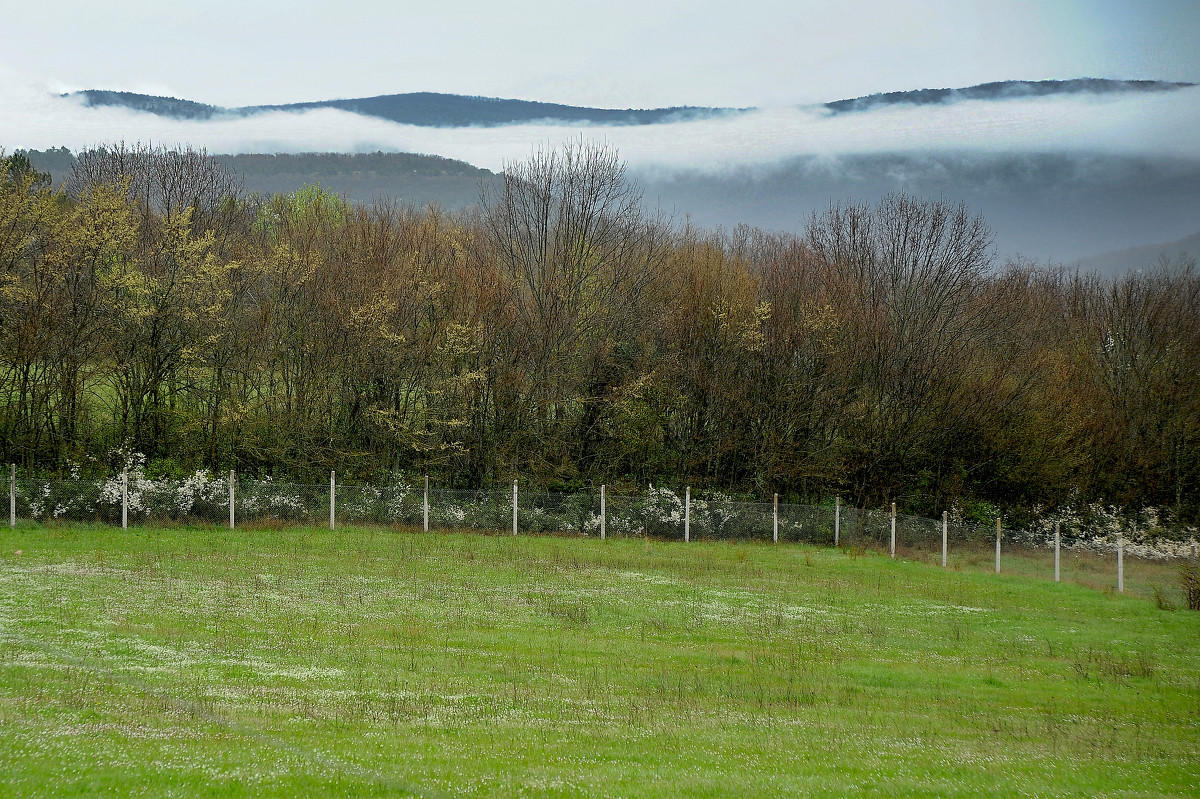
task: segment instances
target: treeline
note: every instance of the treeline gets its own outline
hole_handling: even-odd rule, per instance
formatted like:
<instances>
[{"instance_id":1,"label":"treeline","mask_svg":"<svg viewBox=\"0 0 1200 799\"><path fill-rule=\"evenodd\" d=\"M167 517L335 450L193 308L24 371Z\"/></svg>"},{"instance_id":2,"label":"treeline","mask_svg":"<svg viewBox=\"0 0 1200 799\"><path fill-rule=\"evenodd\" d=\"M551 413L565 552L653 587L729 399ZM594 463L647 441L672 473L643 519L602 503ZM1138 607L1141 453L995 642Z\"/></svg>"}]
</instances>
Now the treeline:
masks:
<instances>
[{"instance_id":1,"label":"treeline","mask_svg":"<svg viewBox=\"0 0 1200 799\"><path fill-rule=\"evenodd\" d=\"M870 506L898 497L908 510L937 512L954 502L984 501L1010 508L1095 500L1165 509L1182 522L1200 513L1200 281L1193 264L1166 264L1110 280L1029 264L996 264L988 226L962 206L894 194L876 205L839 205L813 217L803 238L742 227L730 232L696 230L648 213L614 152L582 142L510 166L474 211L456 214L383 202L357 206L313 187L288 195L246 197L232 172L200 151L117 147L82 152L61 192L20 158L5 159L0 205L0 459L51 473L75 463L110 469L119 450L143 452L158 470L227 469L316 480L335 468L348 479L378 479L389 472L430 473L441 485L486 486L515 478L561 489L583 484L685 484L813 501L837 495Z\"/></svg>"}]
</instances>

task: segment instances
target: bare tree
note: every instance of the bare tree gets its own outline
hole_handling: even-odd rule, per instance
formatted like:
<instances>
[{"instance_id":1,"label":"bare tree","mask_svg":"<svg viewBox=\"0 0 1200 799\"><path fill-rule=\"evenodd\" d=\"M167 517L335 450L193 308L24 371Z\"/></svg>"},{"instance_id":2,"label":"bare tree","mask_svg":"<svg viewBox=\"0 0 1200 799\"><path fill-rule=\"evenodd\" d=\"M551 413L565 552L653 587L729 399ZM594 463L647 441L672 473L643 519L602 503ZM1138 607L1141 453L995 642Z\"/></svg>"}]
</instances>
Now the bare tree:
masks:
<instances>
[{"instance_id":1,"label":"bare tree","mask_svg":"<svg viewBox=\"0 0 1200 799\"><path fill-rule=\"evenodd\" d=\"M581 458L587 462L598 411L597 402L615 378L611 365L612 340L639 320L636 313L648 287L658 278L668 251L669 226L661 219L648 217L641 207L642 195L613 148L601 143L576 141L556 150L540 149L527 161L507 164L500 185L483 189L481 196L489 257L480 261L495 268L503 282L512 311L510 344L521 354L519 368L527 375L521 390L534 412L533 426L543 441L582 442ZM581 415L568 412L571 405L585 407ZM575 435L563 436L564 427L574 428Z\"/></svg>"},{"instance_id":2,"label":"bare tree","mask_svg":"<svg viewBox=\"0 0 1200 799\"><path fill-rule=\"evenodd\" d=\"M130 147L122 144L85 150L79 153L65 185L67 192L77 198L90 188L101 184L120 185L127 181L129 198L147 215L151 212L170 218L191 209L190 223L193 231L222 230L228 226L226 217L233 211L232 202L242 194L242 179L203 150L188 146L173 148L140 144Z\"/></svg>"},{"instance_id":3,"label":"bare tree","mask_svg":"<svg viewBox=\"0 0 1200 799\"><path fill-rule=\"evenodd\" d=\"M879 479L888 474L897 485L904 480L909 454L932 444L940 432L951 429L947 419L971 378L969 353L991 334L989 308L978 300L994 258L991 231L980 216L971 214L963 204L920 200L904 194L892 194L873 207L865 205L839 205L811 218L807 233L808 245L825 265L832 295L840 297L848 339L844 342L856 373L850 386L858 413L852 436L860 450L854 481L861 499L881 500L868 492L892 490Z\"/></svg>"},{"instance_id":4,"label":"bare tree","mask_svg":"<svg viewBox=\"0 0 1200 799\"><path fill-rule=\"evenodd\" d=\"M1200 361L1200 279L1193 258L1170 262L1164 257L1155 266L1111 280L1080 280L1081 313L1089 330L1091 375L1098 413L1092 432L1092 446L1107 456L1094 462L1092 481L1107 497L1124 502L1155 502L1172 507L1177 517L1185 513L1185 498L1200 480L1200 378L1196 366Z\"/></svg>"}]
</instances>

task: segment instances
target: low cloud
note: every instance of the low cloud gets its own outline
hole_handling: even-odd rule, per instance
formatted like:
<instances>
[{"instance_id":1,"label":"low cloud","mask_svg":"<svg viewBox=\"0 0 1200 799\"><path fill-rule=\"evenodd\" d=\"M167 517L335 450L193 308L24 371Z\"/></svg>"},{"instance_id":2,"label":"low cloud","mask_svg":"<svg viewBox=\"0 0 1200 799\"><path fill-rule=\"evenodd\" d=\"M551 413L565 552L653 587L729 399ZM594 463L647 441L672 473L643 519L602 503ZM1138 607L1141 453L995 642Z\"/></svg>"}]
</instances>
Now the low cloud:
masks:
<instances>
[{"instance_id":1,"label":"low cloud","mask_svg":"<svg viewBox=\"0 0 1200 799\"><path fill-rule=\"evenodd\" d=\"M117 108L86 108L78 100L56 96L50 87L0 72L0 144L8 149L65 146L75 149L118 141L188 144L214 152L411 151L456 158L497 171L506 161L524 159L535 146L553 146L575 137L606 140L616 147L632 167L644 173L681 170L712 174L739 169L764 167L802 157L836 158L873 153L974 152L982 153L1110 153L1116 155L1200 159L1195 131L1200 130L1200 87L1148 94L1054 97L998 101L965 101L943 106L899 106L854 113L832 114L819 107L772 108L710 120L642 126L536 124L481 128L424 128L327 109L205 121L180 121Z\"/></svg>"}]
</instances>

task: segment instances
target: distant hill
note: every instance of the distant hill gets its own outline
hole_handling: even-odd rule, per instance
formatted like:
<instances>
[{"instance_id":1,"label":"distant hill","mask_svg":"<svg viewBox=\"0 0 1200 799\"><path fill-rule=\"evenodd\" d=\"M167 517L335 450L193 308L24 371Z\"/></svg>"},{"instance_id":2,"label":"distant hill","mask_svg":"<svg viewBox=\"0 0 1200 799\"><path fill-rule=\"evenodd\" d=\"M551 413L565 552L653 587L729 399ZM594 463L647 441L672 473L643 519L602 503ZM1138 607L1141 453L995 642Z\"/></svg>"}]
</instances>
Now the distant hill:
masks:
<instances>
[{"instance_id":1,"label":"distant hill","mask_svg":"<svg viewBox=\"0 0 1200 799\"><path fill-rule=\"evenodd\" d=\"M206 104L169 97L149 95L121 91L85 90L61 96L80 98L86 107L121 107L133 110L177 119L196 120L205 120L229 114L230 110Z\"/></svg>"},{"instance_id":2,"label":"distant hill","mask_svg":"<svg viewBox=\"0 0 1200 799\"><path fill-rule=\"evenodd\" d=\"M75 155L71 150L65 147L51 148L43 151L35 150L16 150L27 156L35 168L41 171L49 172L55 185L60 184L70 172L75 162Z\"/></svg>"},{"instance_id":3,"label":"distant hill","mask_svg":"<svg viewBox=\"0 0 1200 799\"><path fill-rule=\"evenodd\" d=\"M381 195L420 205L435 203L450 209L460 209L478 202L480 185L495 178L495 174L462 161L431 155L375 152L358 154L333 153L263 154L218 154L213 156L243 178L245 192L266 194L291 193L307 184L320 184L326 189L355 201L370 202ZM55 185L59 185L70 173L76 156L66 147L42 151L23 151L37 169L50 172Z\"/></svg>"},{"instance_id":4,"label":"distant hill","mask_svg":"<svg viewBox=\"0 0 1200 799\"><path fill-rule=\"evenodd\" d=\"M431 127L501 126L550 120L573 123L616 125L640 125L709 118L738 112L738 109L692 107L686 106L649 109L612 109L574 106L551 103L424 92L286 104L250 106L227 108L174 98L115 91L85 90L64 96L78 97L89 107L114 106L178 119L197 120L250 116L270 112L295 112L331 108L416 126Z\"/></svg>"},{"instance_id":5,"label":"distant hill","mask_svg":"<svg viewBox=\"0 0 1200 799\"><path fill-rule=\"evenodd\" d=\"M1175 241L1197 229L1200 218L1200 162L1189 159L1113 155L1102 153L981 153L952 152L861 154L835 158L801 157L767 168L728 169L719 172L655 170L639 177L647 201L686 216L697 226L730 228L741 222L770 229L802 232L811 214L843 201L874 202L890 192L901 191L920 197L943 197L980 213L996 233L996 249L1001 258L1020 255L1037 260L1069 263L1096 252L1113 252L1146 242ZM1111 273L1150 265L1158 258L1159 246L1135 257L1125 253L1120 264L1101 268Z\"/></svg>"},{"instance_id":6,"label":"distant hill","mask_svg":"<svg viewBox=\"0 0 1200 799\"><path fill-rule=\"evenodd\" d=\"M865 111L892 105L934 105L966 100L986 100L993 101L1057 95L1102 94L1169 91L1195 86L1191 83L1138 80L1129 81L1091 78L1066 80L1020 81L991 82L963 88L928 89L883 93L825 103L825 107L835 112Z\"/></svg>"},{"instance_id":7,"label":"distant hill","mask_svg":"<svg viewBox=\"0 0 1200 799\"><path fill-rule=\"evenodd\" d=\"M476 179L493 175L490 171L465 162L440 156L411 153L337 153L331 152L309 153L245 154L220 154L213 156L236 171L257 177L266 177L283 174L307 174L317 176L360 174L375 174L385 177L404 177L416 175L428 177L464 177Z\"/></svg>"},{"instance_id":8,"label":"distant hill","mask_svg":"<svg viewBox=\"0 0 1200 799\"><path fill-rule=\"evenodd\" d=\"M1182 258L1187 259L1200 260L1200 231L1189 236L1175 241L1131 248L1088 256L1071 262L1068 266L1103 274L1117 274L1136 269L1140 269L1155 266L1163 257L1173 262Z\"/></svg>"},{"instance_id":9,"label":"distant hill","mask_svg":"<svg viewBox=\"0 0 1200 799\"><path fill-rule=\"evenodd\" d=\"M427 127L489 127L547 121L577 124L644 125L713 118L746 112L755 109L683 106L647 109L616 109L574 106L554 103L424 92L284 104L231 107L216 106L183 99L126 92L89 89L63 96L78 98L86 107L119 107L176 119L193 120L245 117L270 112L298 112L330 108L411 125ZM828 102L823 107L836 113L872 110L883 106L944 104L962 100L1002 100L1053 95L1098 94L1171 91L1195 84L1157 81L1083 78L1066 80L992 82L964 88L899 91Z\"/></svg>"},{"instance_id":10,"label":"distant hill","mask_svg":"<svg viewBox=\"0 0 1200 799\"><path fill-rule=\"evenodd\" d=\"M430 155L376 152L360 154L327 153L215 155L217 159L243 177L246 191L268 194L293 192L305 184L319 183L326 189L355 201L366 202L385 196L420 205L434 203L450 209L461 209L478 203L480 185L495 179L495 174L462 161Z\"/></svg>"}]
</instances>

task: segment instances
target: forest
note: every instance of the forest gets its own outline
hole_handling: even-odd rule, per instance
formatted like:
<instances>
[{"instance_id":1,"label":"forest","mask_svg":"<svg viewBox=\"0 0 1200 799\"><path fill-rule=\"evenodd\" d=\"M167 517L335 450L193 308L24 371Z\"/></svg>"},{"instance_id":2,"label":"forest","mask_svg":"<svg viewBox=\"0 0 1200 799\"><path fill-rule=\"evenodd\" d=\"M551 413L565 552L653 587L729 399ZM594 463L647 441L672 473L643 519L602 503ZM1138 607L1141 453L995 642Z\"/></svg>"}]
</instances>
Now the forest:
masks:
<instances>
[{"instance_id":1,"label":"forest","mask_svg":"<svg viewBox=\"0 0 1200 799\"><path fill-rule=\"evenodd\" d=\"M247 194L237 173L203 151L130 145L81 151L59 189L21 154L0 158L0 459L34 473L105 472L136 451L163 475L204 469L314 480L334 469L352 481L429 473L441 486L486 487L518 479L557 490L604 482L614 486L685 485L813 503L837 496L864 507L897 500L912 513L979 501L1011 511L1097 501L1128 508L1153 507L1178 524L1200 520L1200 284L1195 262L1165 261L1110 279L1046 263L998 261L987 221L963 205L895 193L874 204L839 203L811 216L802 236L744 227L711 231L649 211L618 155L606 145L577 141L512 164L482 187L479 205L459 212L381 200L360 205L313 186L288 194Z\"/></svg>"}]
</instances>

